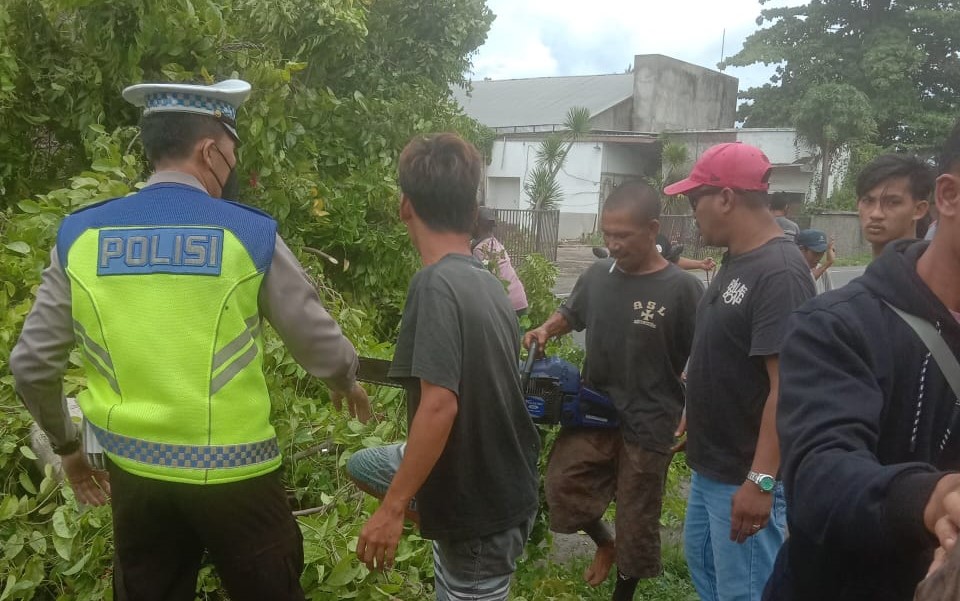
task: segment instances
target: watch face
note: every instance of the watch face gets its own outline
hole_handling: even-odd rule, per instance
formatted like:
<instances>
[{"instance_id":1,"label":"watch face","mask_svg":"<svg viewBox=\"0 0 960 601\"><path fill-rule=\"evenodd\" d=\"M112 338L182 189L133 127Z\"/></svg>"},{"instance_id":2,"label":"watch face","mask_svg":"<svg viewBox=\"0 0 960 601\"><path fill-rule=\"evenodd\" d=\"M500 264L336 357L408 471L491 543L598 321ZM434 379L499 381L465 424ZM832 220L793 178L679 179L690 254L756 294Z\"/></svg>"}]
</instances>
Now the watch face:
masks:
<instances>
[{"instance_id":1,"label":"watch face","mask_svg":"<svg viewBox=\"0 0 960 601\"><path fill-rule=\"evenodd\" d=\"M774 490L775 484L775 479L770 476L765 475L758 478L757 484L761 490L765 492L770 492Z\"/></svg>"}]
</instances>

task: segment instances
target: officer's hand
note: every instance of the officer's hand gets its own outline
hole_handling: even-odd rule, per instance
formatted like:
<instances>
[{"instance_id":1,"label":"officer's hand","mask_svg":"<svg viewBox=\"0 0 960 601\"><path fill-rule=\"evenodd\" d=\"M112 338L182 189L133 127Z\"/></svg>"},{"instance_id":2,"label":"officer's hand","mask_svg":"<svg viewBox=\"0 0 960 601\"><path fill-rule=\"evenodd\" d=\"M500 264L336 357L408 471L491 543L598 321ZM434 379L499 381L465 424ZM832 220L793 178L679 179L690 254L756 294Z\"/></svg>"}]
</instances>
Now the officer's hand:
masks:
<instances>
[{"instance_id":1,"label":"officer's hand","mask_svg":"<svg viewBox=\"0 0 960 601\"><path fill-rule=\"evenodd\" d=\"M337 410L342 410L343 403L343 399L346 398L350 415L354 417L363 423L367 423L372 416L372 411L368 396L366 392L359 383L354 383L353 387L346 394L336 391L331 391L331 401Z\"/></svg>"},{"instance_id":2,"label":"officer's hand","mask_svg":"<svg viewBox=\"0 0 960 601\"><path fill-rule=\"evenodd\" d=\"M536 340L539 350L539 355L543 355L545 347L549 338L546 328L542 327L535 328L529 331L524 335L523 342L524 347L529 350L533 341Z\"/></svg>"},{"instance_id":3,"label":"officer's hand","mask_svg":"<svg viewBox=\"0 0 960 601\"><path fill-rule=\"evenodd\" d=\"M708 256L701 261L701 269L705 271L712 271L716 267L716 263L714 259Z\"/></svg>"},{"instance_id":4,"label":"officer's hand","mask_svg":"<svg viewBox=\"0 0 960 601\"><path fill-rule=\"evenodd\" d=\"M90 466L82 449L61 457L63 471L79 502L94 506L101 506L109 503L111 491L108 472L101 470L95 470Z\"/></svg>"}]
</instances>

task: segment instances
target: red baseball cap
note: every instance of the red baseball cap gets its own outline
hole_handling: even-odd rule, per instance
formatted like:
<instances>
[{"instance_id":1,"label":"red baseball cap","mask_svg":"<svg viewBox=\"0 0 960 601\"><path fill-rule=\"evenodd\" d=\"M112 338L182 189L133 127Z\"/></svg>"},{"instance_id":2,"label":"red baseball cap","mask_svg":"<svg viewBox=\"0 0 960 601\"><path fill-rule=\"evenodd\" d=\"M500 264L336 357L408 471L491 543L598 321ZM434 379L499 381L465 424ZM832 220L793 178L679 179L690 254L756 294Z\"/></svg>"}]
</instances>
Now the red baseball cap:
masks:
<instances>
[{"instance_id":1,"label":"red baseball cap","mask_svg":"<svg viewBox=\"0 0 960 601\"><path fill-rule=\"evenodd\" d=\"M768 180L772 166L769 160L759 148L738 142L715 145L707 150L695 164L689 176L685 179L666 187L663 192L669 196L687 193L701 186L707 186L746 191L766 191L769 187Z\"/></svg>"}]
</instances>

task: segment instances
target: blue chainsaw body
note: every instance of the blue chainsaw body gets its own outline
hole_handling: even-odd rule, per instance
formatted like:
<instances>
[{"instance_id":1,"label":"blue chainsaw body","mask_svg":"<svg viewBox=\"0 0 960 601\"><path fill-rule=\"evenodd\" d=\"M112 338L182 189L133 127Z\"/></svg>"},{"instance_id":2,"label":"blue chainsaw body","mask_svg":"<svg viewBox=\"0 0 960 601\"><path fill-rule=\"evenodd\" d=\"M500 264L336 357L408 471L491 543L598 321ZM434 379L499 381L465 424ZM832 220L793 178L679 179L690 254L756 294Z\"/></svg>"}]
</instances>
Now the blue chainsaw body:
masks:
<instances>
[{"instance_id":1,"label":"blue chainsaw body","mask_svg":"<svg viewBox=\"0 0 960 601\"><path fill-rule=\"evenodd\" d=\"M535 423L546 424L558 424L569 427L614 428L619 426L619 420L616 409L609 397L582 385L579 371L576 366L557 357L546 357L533 362L525 390L525 401L528 412Z\"/></svg>"}]
</instances>

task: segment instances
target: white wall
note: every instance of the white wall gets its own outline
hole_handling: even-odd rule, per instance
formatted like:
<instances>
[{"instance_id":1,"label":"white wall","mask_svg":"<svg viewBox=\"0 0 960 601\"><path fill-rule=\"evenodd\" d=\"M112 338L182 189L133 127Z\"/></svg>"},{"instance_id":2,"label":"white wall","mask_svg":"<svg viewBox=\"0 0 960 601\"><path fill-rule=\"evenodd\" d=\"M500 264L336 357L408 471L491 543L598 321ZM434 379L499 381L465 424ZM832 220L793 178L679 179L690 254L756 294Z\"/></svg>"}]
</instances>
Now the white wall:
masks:
<instances>
[{"instance_id":1,"label":"white wall","mask_svg":"<svg viewBox=\"0 0 960 601\"><path fill-rule=\"evenodd\" d=\"M508 208L529 208L529 199L521 189L528 173L536 166L536 150L541 140L523 139L519 140L499 139L494 142L491 164L487 167L487 205ZM596 213L599 201L603 146L592 142L581 142L574 145L569 154L564 167L558 175L558 182L564 194L560 207L561 212L578 213ZM491 202L506 203L508 184L504 178L515 178L520 184L519 206L495 205Z\"/></svg>"},{"instance_id":2,"label":"white wall","mask_svg":"<svg viewBox=\"0 0 960 601\"><path fill-rule=\"evenodd\" d=\"M817 151L798 141L794 130L785 128L773 129L758 129L742 128L710 131L673 132L669 134L671 139L686 146L691 163L686 170L708 149L716 144L737 141L755 146L761 149L775 167L770 179L771 191L781 191L805 194L808 202L812 202L817 196L816 179L820 170L819 161L812 160ZM830 185L831 194L842 185L849 154L845 149L831 172Z\"/></svg>"},{"instance_id":3,"label":"white wall","mask_svg":"<svg viewBox=\"0 0 960 601\"><path fill-rule=\"evenodd\" d=\"M521 179L517 177L490 177L488 173L486 192L486 205L493 208L510 209L516 209L520 208L522 191Z\"/></svg>"}]
</instances>

